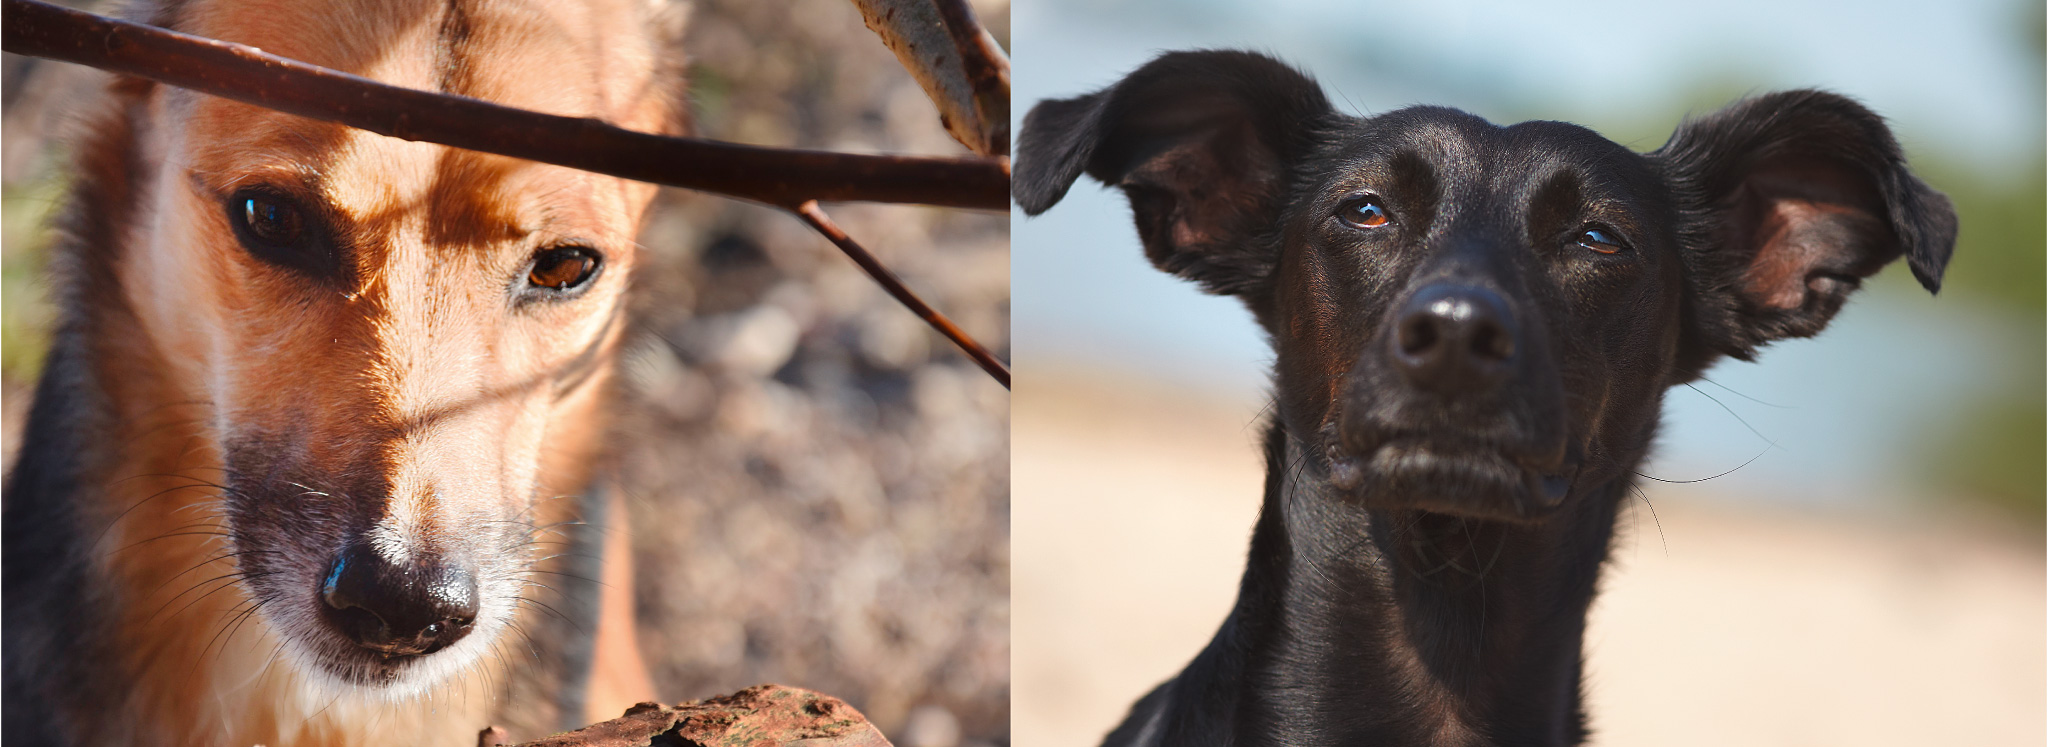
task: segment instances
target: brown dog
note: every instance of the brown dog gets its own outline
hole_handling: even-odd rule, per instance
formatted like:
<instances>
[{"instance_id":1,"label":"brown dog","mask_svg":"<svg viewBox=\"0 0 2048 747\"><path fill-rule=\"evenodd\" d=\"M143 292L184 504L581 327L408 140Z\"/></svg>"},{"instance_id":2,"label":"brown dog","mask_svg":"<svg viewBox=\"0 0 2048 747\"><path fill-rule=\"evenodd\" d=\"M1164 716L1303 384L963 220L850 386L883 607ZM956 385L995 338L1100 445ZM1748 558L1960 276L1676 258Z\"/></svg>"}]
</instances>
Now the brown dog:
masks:
<instances>
[{"instance_id":1,"label":"brown dog","mask_svg":"<svg viewBox=\"0 0 2048 747\"><path fill-rule=\"evenodd\" d=\"M391 138L123 78L83 137L60 258L62 321L7 488L5 512L5 731L10 744L466 744L490 721L553 727L564 719L610 716L651 692L633 643L624 550L614 544L583 713L520 696L586 687L531 681L536 673L584 682L535 597L553 583L554 527L576 516L591 478L638 225L654 188L608 177ZM144 10L142 20L381 80L661 133L681 128L669 43L675 11L642 0L238 3L192 0Z\"/></svg>"}]
</instances>

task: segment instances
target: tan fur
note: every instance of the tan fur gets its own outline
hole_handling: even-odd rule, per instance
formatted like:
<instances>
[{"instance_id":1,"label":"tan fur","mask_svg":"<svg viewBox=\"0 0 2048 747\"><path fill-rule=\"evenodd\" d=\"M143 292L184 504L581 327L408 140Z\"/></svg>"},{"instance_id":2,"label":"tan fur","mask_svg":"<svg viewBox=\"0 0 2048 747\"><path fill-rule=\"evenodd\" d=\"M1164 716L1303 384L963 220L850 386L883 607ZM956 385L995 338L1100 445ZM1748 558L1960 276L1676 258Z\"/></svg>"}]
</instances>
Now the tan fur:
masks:
<instances>
[{"instance_id":1,"label":"tan fur","mask_svg":"<svg viewBox=\"0 0 2048 747\"><path fill-rule=\"evenodd\" d=\"M498 629L490 651L415 693L397 695L344 686L310 673L278 621L296 614L285 602L255 609L234 550L247 548L220 510L222 469L236 443L277 444L297 474L377 475L391 486L378 526L405 542L437 547L487 522L515 516L541 525L567 518L574 502L545 499L583 491L597 462L611 355L624 329L622 296L637 251L632 240L654 188L583 172L398 140L175 89L124 84L137 109L107 121L133 127L142 202L117 233L123 249L113 277L132 323L96 343L97 367L118 425L101 503L85 507L85 526L110 527L94 547L98 571L108 581L114 643L133 688L101 722L70 726L113 743L203 745L468 744L501 708L517 632ZM551 113L597 117L641 131L674 130L674 91L647 11L634 0L594 3L202 0L170 8L164 20L177 28L399 85L461 94ZM240 250L222 204L238 187L257 182L309 185L340 214L355 247L349 287L322 289ZM633 640L628 557L616 541L607 552L604 616L587 712L607 717L653 694ZM604 251L605 268L587 293L572 302L508 311L506 286L541 245L577 241ZM510 624L527 627L538 613L529 605Z\"/></svg>"},{"instance_id":2,"label":"tan fur","mask_svg":"<svg viewBox=\"0 0 2048 747\"><path fill-rule=\"evenodd\" d=\"M634 630L632 595L633 581L629 533L622 527L605 549L600 624L596 632L595 659L599 662L643 662ZM583 720L592 723L617 718L630 706L648 699L654 688L647 672L643 666L600 666L591 679ZM625 516L625 503L619 493L613 493L611 516Z\"/></svg>"}]
</instances>

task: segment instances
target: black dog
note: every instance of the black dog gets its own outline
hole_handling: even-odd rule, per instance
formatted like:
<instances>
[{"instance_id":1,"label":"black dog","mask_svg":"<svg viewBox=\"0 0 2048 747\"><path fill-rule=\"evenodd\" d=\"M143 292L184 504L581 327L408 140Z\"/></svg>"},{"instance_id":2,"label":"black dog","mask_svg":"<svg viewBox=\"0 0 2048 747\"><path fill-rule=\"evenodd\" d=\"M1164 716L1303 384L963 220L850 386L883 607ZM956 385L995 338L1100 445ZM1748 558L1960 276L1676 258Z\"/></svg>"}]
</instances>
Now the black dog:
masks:
<instances>
[{"instance_id":1,"label":"black dog","mask_svg":"<svg viewBox=\"0 0 2048 747\"><path fill-rule=\"evenodd\" d=\"M1957 222L1948 200L1911 175L1883 120L1849 99L1815 90L1767 94L1682 126L1661 150L1639 155L1576 125L1543 121L1500 127L1458 110L1420 106L1362 119L1337 114L1312 79L1268 57L1240 52L1167 53L1101 93L1037 105L1022 126L1013 194L1028 214L1048 210L1083 172L1127 193L1148 258L1159 268L1245 302L1277 348L1275 415L1266 434L1266 491L1237 604L1213 640L1182 673L1137 702L1108 745L1556 745L1582 742L1581 636L1618 511L1653 438L1665 389L1694 379L1722 355L1748 359L1762 343L1816 334L1865 278L1903 254L1923 286L1934 292L1953 248Z\"/></svg>"}]
</instances>

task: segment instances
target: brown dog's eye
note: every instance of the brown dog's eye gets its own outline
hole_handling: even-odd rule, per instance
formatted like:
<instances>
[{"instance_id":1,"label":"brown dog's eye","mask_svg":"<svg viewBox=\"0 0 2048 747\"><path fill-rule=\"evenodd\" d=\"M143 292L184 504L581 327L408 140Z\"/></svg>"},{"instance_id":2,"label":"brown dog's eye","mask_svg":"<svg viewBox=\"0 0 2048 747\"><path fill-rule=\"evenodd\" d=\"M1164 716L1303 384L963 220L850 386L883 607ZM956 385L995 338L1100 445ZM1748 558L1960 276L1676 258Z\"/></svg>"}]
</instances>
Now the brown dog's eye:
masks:
<instances>
[{"instance_id":1,"label":"brown dog's eye","mask_svg":"<svg viewBox=\"0 0 2048 747\"><path fill-rule=\"evenodd\" d=\"M335 245L333 229L322 219L324 213L307 208L305 203L288 196L281 190L261 185L241 189L225 200L226 216L239 243L253 256L267 263L297 271L319 280L335 280L344 274L339 248Z\"/></svg>"},{"instance_id":2,"label":"brown dog's eye","mask_svg":"<svg viewBox=\"0 0 2048 747\"><path fill-rule=\"evenodd\" d=\"M1594 228L1582 231L1578 236L1576 242L1581 247L1603 254L1615 254L1623 251L1628 247L1606 230Z\"/></svg>"},{"instance_id":3,"label":"brown dog's eye","mask_svg":"<svg viewBox=\"0 0 2048 747\"><path fill-rule=\"evenodd\" d=\"M290 246L298 241L303 230L304 221L297 206L286 200L268 195L251 195L240 198L240 212L242 223L255 238L276 247Z\"/></svg>"},{"instance_id":4,"label":"brown dog's eye","mask_svg":"<svg viewBox=\"0 0 2048 747\"><path fill-rule=\"evenodd\" d=\"M1357 228L1377 228L1391 223L1391 215L1376 196L1366 195L1347 200L1338 206L1337 217L1347 225Z\"/></svg>"},{"instance_id":5,"label":"brown dog's eye","mask_svg":"<svg viewBox=\"0 0 2048 747\"><path fill-rule=\"evenodd\" d=\"M560 292L566 292L582 286L595 276L601 265L601 259L595 250L579 246L566 246L546 249L537 253L528 276L529 286Z\"/></svg>"}]
</instances>

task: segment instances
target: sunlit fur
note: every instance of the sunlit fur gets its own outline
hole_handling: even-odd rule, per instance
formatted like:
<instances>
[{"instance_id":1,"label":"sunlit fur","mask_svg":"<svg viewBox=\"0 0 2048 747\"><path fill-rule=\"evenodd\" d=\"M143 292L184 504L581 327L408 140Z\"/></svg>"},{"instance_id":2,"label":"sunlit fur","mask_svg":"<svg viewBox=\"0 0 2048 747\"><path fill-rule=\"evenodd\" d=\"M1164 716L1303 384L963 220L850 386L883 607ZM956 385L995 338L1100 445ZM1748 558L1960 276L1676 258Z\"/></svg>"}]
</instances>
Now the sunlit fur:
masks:
<instances>
[{"instance_id":1,"label":"sunlit fur","mask_svg":"<svg viewBox=\"0 0 2048 747\"><path fill-rule=\"evenodd\" d=\"M84 744L268 745L471 744L479 727L531 715L538 706L506 702L533 651L555 642L526 635L544 614L542 569L592 475L638 227L653 187L603 176L385 137L168 87L116 79L78 146L80 168L58 265L63 322L7 489L7 737ZM147 21L408 87L454 93L550 113L594 117L642 131L677 131L680 87L669 48L680 10L646 1L191 1L130 14ZM482 609L471 633L451 647L396 667L380 663L321 619L319 586L340 547L361 539L385 552L459 555L475 562ZM326 203L342 241L344 273L321 279L262 261L239 244L224 208L236 190L258 183L297 191L307 204ZM611 713L650 694L632 642L622 564L611 564L598 645L603 668L590 685L589 714ZM561 300L521 301L528 263L538 249L571 242L601 251L605 266L583 293Z\"/></svg>"}]
</instances>

